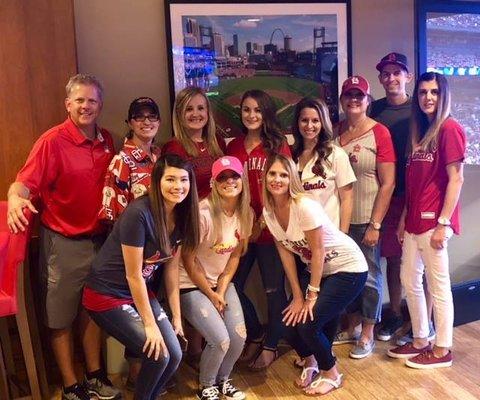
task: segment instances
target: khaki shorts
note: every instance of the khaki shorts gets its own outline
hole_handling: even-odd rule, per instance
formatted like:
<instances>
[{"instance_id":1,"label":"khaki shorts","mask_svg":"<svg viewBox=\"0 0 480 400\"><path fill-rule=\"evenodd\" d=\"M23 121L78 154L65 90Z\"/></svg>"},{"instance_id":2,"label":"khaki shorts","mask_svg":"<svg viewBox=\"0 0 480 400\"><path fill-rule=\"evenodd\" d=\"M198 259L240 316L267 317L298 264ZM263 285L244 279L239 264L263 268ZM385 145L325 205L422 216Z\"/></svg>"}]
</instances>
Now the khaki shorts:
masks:
<instances>
[{"instance_id":1,"label":"khaki shorts","mask_svg":"<svg viewBox=\"0 0 480 400\"><path fill-rule=\"evenodd\" d=\"M100 237L72 239L68 238L41 225L40 232L40 273L42 284L42 297L45 313L46 326L53 329L68 329L72 324L78 313L85 281L90 271L93 260L103 241Z\"/></svg>"}]
</instances>

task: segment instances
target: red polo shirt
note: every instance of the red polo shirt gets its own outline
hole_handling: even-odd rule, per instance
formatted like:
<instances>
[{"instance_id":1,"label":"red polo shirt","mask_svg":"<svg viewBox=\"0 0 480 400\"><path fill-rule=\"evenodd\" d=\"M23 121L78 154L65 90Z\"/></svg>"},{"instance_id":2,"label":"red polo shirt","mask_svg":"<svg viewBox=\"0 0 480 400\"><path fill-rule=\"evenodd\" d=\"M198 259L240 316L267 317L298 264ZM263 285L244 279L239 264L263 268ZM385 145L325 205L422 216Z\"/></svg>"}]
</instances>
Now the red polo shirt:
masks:
<instances>
[{"instance_id":1,"label":"red polo shirt","mask_svg":"<svg viewBox=\"0 0 480 400\"><path fill-rule=\"evenodd\" d=\"M15 181L21 182L29 189L32 196L41 199L41 221L46 227L67 237L92 234L100 232L102 228L98 221L97 215L101 204L105 173L114 153L113 142L109 131L99 128L95 140L90 140L84 136L70 118L61 124L52 128L40 136L30 153L25 164L18 174Z\"/></svg>"}]
</instances>

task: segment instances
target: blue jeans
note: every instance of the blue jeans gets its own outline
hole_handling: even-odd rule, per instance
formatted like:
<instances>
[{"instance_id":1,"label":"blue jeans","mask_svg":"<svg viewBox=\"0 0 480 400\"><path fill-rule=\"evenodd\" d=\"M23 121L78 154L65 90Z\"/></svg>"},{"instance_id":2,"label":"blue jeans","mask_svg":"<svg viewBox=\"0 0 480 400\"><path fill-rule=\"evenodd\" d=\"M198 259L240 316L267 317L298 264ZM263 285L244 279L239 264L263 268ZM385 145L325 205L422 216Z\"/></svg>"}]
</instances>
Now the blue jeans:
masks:
<instances>
[{"instance_id":1,"label":"blue jeans","mask_svg":"<svg viewBox=\"0 0 480 400\"><path fill-rule=\"evenodd\" d=\"M367 272L355 273L342 272L326 276L321 278L321 289L318 297L313 309L314 320L312 322L308 317L306 322L289 328L287 335L288 341L301 357L307 357L313 354L321 371L325 371L330 370L335 364L336 360L332 353L332 343L337 330L340 315L346 306L352 302L358 295L364 287L367 277ZM302 290L305 291L310 281L310 273L305 270L300 273L299 280Z\"/></svg>"},{"instance_id":2,"label":"blue jeans","mask_svg":"<svg viewBox=\"0 0 480 400\"><path fill-rule=\"evenodd\" d=\"M182 314L188 321L206 340L206 345L202 353L200 364L199 382L201 386L208 387L228 379L235 363L241 354L245 343L246 331L241 305L234 285L230 283L225 294L226 307L223 318L218 312L208 297L198 289L181 294L181 302Z\"/></svg>"},{"instance_id":3,"label":"blue jeans","mask_svg":"<svg viewBox=\"0 0 480 400\"><path fill-rule=\"evenodd\" d=\"M380 264L380 243L373 247L367 246L362 242L368 224L358 224L354 225L350 224L349 235L358 245L365 256L368 266L368 277L364 288L360 295L350 305L347 309L347 313L353 313L360 312L364 322L376 324L381 321L383 280Z\"/></svg>"},{"instance_id":4,"label":"blue jeans","mask_svg":"<svg viewBox=\"0 0 480 400\"><path fill-rule=\"evenodd\" d=\"M264 244L250 243L247 252L241 259L235 275L233 279L243 310L247 332L247 341L250 341L261 338L264 332L262 326L259 321L255 308L250 300L244 292L245 285L255 260L257 260L261 276L263 286L266 293L268 312L268 320L265 333L264 346L270 349L276 349L280 338L284 335L285 329L282 319L282 312L287 304L287 298L284 286L285 276L283 266L276 248L274 244Z\"/></svg>"},{"instance_id":5,"label":"blue jeans","mask_svg":"<svg viewBox=\"0 0 480 400\"><path fill-rule=\"evenodd\" d=\"M155 400L161 392L164 385L177 369L182 357L182 353L178 340L165 312L160 305L157 299L153 298L149 302L168 351L168 356L164 357L161 353L157 361L153 356L149 358L143 351L146 338L144 324L134 305L123 305L107 311L99 312L88 311L95 323L123 344L133 354L137 355L141 359L142 364L135 388L135 400Z\"/></svg>"}]
</instances>

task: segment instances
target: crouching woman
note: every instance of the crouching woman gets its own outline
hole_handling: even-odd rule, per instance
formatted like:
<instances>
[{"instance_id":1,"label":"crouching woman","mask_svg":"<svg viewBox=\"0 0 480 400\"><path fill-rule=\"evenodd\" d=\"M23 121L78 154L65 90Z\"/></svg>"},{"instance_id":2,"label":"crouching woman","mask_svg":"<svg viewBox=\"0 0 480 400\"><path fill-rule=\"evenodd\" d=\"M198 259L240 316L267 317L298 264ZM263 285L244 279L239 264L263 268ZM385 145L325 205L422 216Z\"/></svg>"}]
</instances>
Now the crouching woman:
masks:
<instances>
[{"instance_id":1,"label":"crouching woman","mask_svg":"<svg viewBox=\"0 0 480 400\"><path fill-rule=\"evenodd\" d=\"M309 395L323 395L340 387L343 379L337 368L336 359L332 353L332 342L337 329L340 313L362 290L366 281L368 267L362 252L352 239L333 225L320 204L311 198L304 191L293 161L281 155L276 155L267 161L264 179L264 208L263 213L266 223L275 240L284 268L292 290L293 298L283 313L285 325L293 327L288 333L290 342L300 356L305 358L305 364L301 376L295 383ZM299 255L307 267L297 274L294 254Z\"/></svg>"},{"instance_id":2,"label":"crouching woman","mask_svg":"<svg viewBox=\"0 0 480 400\"><path fill-rule=\"evenodd\" d=\"M176 334L183 334L180 313L178 263L181 245L185 250L196 248L199 242L198 223L199 219L197 194L192 167L178 156L168 155L159 158L153 169L149 194L133 201L120 216L107 240L95 260L84 290L83 303L92 318L99 326L126 346L129 351L143 360L135 389L135 400L155 400L168 380L176 370L181 359L181 350ZM164 270L163 278L172 315L172 324L148 285L160 268Z\"/></svg>"},{"instance_id":3,"label":"crouching woman","mask_svg":"<svg viewBox=\"0 0 480 400\"><path fill-rule=\"evenodd\" d=\"M188 321L206 340L206 345L202 353L200 361L199 387L197 398L201 400L218 400L222 397L235 400L245 399L245 394L235 386L230 378L230 374L244 347L246 332L242 308L235 287L231 281L239 262L240 256L245 253L253 222L253 211L250 206L249 186L246 180L241 162L235 157L222 157L214 162L212 166L211 195L200 203L200 245L193 251L182 249L182 264L180 268L181 310L183 315Z\"/></svg>"}]
</instances>

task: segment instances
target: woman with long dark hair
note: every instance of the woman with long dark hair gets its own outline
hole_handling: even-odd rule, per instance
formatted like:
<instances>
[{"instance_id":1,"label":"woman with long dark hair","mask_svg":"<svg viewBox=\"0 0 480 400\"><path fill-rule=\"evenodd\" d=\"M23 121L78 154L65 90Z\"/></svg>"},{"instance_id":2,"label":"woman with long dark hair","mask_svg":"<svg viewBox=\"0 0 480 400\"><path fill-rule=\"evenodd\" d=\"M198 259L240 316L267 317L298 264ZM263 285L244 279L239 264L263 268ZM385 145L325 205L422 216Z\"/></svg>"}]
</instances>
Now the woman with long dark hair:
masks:
<instances>
[{"instance_id":1,"label":"woman with long dark hair","mask_svg":"<svg viewBox=\"0 0 480 400\"><path fill-rule=\"evenodd\" d=\"M249 90L243 94L240 104L241 119L244 135L236 138L229 143L227 149L227 154L238 158L245 168L250 188L251 205L255 213L255 221L248 251L243 257L233 280L237 289L241 301L247 328L247 343L241 361L248 361L251 368L255 370L267 368L278 356L277 345L283 334L282 317L281 313L286 304L287 299L284 287L284 274L278 254L271 235L266 227L262 214L262 177L266 161L269 156L277 154L291 155L286 139L280 128L276 115L276 108L272 98L266 92L259 90ZM255 308L245 293L245 285L255 259L258 264L267 299L268 315L268 320L265 332L259 321Z\"/></svg>"},{"instance_id":2,"label":"woman with long dark hair","mask_svg":"<svg viewBox=\"0 0 480 400\"><path fill-rule=\"evenodd\" d=\"M320 203L331 220L343 232L348 233L353 204L353 184L356 179L348 157L344 150L334 142L333 137L332 124L330 120L328 108L324 100L306 97L299 101L295 107L292 128L292 133L295 140L292 149L293 158L296 163L304 189L315 197Z\"/></svg>"},{"instance_id":3,"label":"woman with long dark hair","mask_svg":"<svg viewBox=\"0 0 480 400\"><path fill-rule=\"evenodd\" d=\"M398 230L398 237L403 246L401 280L406 292L407 302L412 323L414 342L388 350L388 356L395 358L407 358L406 365L413 368L426 369L452 366L453 318L453 302L451 288L447 244L453 233L459 234L460 228L458 202L463 182L463 163L466 146L466 140L463 128L450 114L451 105L450 92L447 80L443 75L433 72L428 72L421 75L416 84L412 98L411 136L406 175L406 204ZM422 285L424 273L433 301L433 308L436 331L436 337L434 347L429 342L429 322L425 296Z\"/></svg>"},{"instance_id":4,"label":"woman with long dark hair","mask_svg":"<svg viewBox=\"0 0 480 400\"><path fill-rule=\"evenodd\" d=\"M181 359L181 350L176 334L183 334L180 311L178 263L181 246L190 251L199 245L199 225L198 200L193 170L190 164L175 155L167 155L159 158L154 166L151 185L148 195L140 197L129 205L115 224L111 233L93 263L84 291L83 304L94 321L108 333L124 344L129 351L142 359L142 365L135 387L135 400L155 400L168 380L176 370ZM172 314L172 325L153 292L148 290L147 284L154 276L159 268L163 269L167 297Z\"/></svg>"},{"instance_id":5,"label":"woman with long dark hair","mask_svg":"<svg viewBox=\"0 0 480 400\"><path fill-rule=\"evenodd\" d=\"M321 205L309 196L303 189L293 161L281 155L270 157L265 168L264 185L264 215L266 223L273 236L292 290L292 300L284 312L283 320L287 326L297 327L295 331L290 330L289 341L301 357L305 359L302 373L295 383L309 395L323 395L340 387L344 376L339 373L335 357L332 353L332 343L338 324L340 313L361 292L366 280L368 267L362 252L352 239L335 227L324 211ZM300 257L306 266L303 270L297 271L294 254Z\"/></svg>"}]
</instances>

